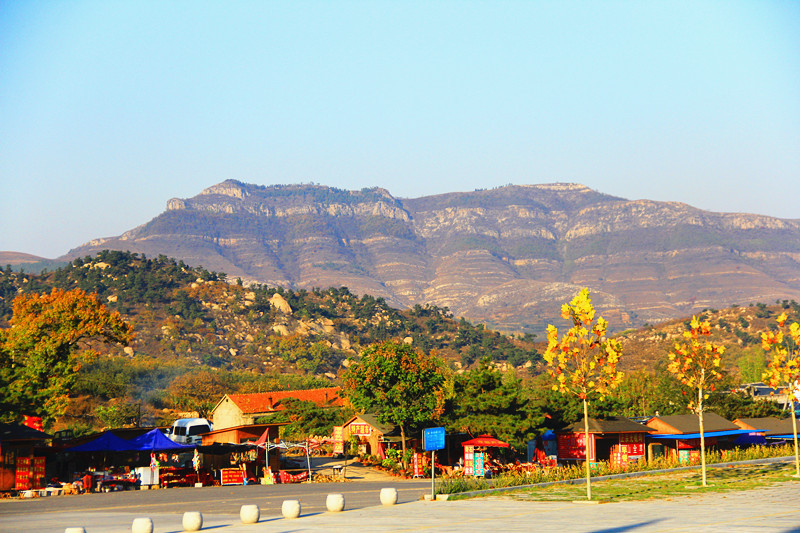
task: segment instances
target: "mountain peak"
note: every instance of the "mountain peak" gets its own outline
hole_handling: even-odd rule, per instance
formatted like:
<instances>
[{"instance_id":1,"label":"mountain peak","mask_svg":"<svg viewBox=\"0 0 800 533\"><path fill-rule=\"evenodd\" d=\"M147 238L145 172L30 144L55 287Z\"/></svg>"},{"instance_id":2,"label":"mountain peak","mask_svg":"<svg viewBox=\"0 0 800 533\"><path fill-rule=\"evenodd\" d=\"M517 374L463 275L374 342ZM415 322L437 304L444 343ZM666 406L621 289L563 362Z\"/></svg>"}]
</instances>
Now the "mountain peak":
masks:
<instances>
[{"instance_id":1,"label":"mountain peak","mask_svg":"<svg viewBox=\"0 0 800 533\"><path fill-rule=\"evenodd\" d=\"M456 192L411 199L396 199L385 189L376 187L352 191L314 184L260 186L227 179L191 198L169 200L166 212L123 236L87 244L70 252L68 259L107 249L128 250L153 256L162 254L252 282L296 288L348 287L352 292L382 297L396 307L433 304L501 330L541 332L548 323L559 323L560 304L583 287L589 287L599 310L615 327L624 328L690 315L703 309L779 299L800 299L800 223L757 215L712 213L683 204L645 200L629 200L605 194L578 183L514 185L470 192Z\"/></svg>"}]
</instances>

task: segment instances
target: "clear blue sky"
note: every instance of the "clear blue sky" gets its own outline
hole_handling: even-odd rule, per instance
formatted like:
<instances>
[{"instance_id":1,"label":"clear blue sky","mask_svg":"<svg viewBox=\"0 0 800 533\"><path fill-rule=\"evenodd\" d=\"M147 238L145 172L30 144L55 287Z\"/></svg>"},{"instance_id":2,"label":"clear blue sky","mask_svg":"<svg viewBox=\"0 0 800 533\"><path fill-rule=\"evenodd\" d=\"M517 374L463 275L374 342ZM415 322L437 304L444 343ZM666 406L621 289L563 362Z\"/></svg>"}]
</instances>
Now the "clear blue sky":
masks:
<instances>
[{"instance_id":1,"label":"clear blue sky","mask_svg":"<svg viewBox=\"0 0 800 533\"><path fill-rule=\"evenodd\" d=\"M53 258L93 238L117 235L160 214L171 197L190 197L228 177L257 184L312 182L348 189L381 186L401 198L504 185L571 181L626 198L684 202L708 210L749 212L800 219L800 2L638 2L436 1L414 2L125 1L0 1L0 248Z\"/></svg>"}]
</instances>

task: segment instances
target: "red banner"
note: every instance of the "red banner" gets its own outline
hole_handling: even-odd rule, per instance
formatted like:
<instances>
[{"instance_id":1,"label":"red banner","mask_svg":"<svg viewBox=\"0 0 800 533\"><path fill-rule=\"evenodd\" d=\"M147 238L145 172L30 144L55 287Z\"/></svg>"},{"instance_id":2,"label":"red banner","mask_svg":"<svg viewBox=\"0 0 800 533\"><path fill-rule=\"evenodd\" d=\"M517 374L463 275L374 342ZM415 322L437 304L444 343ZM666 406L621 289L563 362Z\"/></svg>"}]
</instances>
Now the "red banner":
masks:
<instances>
[{"instance_id":1,"label":"red banner","mask_svg":"<svg viewBox=\"0 0 800 533\"><path fill-rule=\"evenodd\" d=\"M619 434L619 453L624 455L633 456L641 456L645 455L645 444L644 433L628 433L628 434Z\"/></svg>"},{"instance_id":2,"label":"red banner","mask_svg":"<svg viewBox=\"0 0 800 533\"><path fill-rule=\"evenodd\" d=\"M17 457L16 466L15 490L28 490L32 488L31 483L31 478L32 470L31 459L28 457Z\"/></svg>"},{"instance_id":3,"label":"red banner","mask_svg":"<svg viewBox=\"0 0 800 533\"><path fill-rule=\"evenodd\" d=\"M424 473L423 472L423 453L414 453L412 460L412 464L413 476L418 477L423 477Z\"/></svg>"},{"instance_id":4,"label":"red banner","mask_svg":"<svg viewBox=\"0 0 800 533\"><path fill-rule=\"evenodd\" d=\"M585 433L562 433L557 435L558 447L558 459L571 459L586 460ZM589 461L595 461L595 439L593 434L589 434Z\"/></svg>"}]
</instances>

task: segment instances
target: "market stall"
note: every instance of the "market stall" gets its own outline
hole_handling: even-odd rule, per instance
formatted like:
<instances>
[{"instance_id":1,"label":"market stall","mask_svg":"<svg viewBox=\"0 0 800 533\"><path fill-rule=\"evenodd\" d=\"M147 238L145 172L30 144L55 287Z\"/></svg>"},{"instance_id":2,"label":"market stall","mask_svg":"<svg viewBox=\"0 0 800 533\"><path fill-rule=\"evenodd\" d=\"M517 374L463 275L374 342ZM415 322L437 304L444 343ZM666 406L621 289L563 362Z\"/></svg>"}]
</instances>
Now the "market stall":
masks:
<instances>
[{"instance_id":1,"label":"market stall","mask_svg":"<svg viewBox=\"0 0 800 533\"><path fill-rule=\"evenodd\" d=\"M488 452L488 448L509 448L509 444L487 434L485 434L466 441L462 443L464 450L464 474L468 476L485 477L491 477L494 471L497 467L492 464L492 459Z\"/></svg>"}]
</instances>

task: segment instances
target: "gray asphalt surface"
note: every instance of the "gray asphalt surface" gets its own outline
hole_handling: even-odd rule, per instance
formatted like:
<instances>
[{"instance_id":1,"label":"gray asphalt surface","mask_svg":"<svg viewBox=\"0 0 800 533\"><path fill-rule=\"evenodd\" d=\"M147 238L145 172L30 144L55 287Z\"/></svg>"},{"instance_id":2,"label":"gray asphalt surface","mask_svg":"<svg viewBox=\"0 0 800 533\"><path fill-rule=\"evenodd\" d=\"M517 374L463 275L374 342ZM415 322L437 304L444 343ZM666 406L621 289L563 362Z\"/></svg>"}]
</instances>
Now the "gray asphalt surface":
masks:
<instances>
[{"instance_id":1,"label":"gray asphalt surface","mask_svg":"<svg viewBox=\"0 0 800 533\"><path fill-rule=\"evenodd\" d=\"M84 527L88 533L106 533L129 532L134 518L146 516L152 519L157 533L182 532L182 508L201 505L204 518L204 530L222 533L263 532L345 531L358 530L372 532L434 531L451 532L480 531L557 531L606 533L617 532L761 532L800 533L800 483L789 482L756 490L649 501L597 504L562 502L528 502L496 497L462 501L411 501L419 482L400 482L396 484L403 503L393 506L375 505L353 509L349 501L343 513L331 513L310 502L314 498L298 493L285 494L299 497L304 509L300 518L292 520L280 517L280 505L263 493L230 492L211 489L171 489L157 492L169 493L181 501L173 508L157 508L158 502L139 502L135 508L113 505L120 502L114 497L125 493L75 497L53 497L37 500L0 502L0 532L63 532L66 527ZM260 502L264 502L259 524L242 525L238 515L238 505ZM355 499L362 490L372 502L377 502L378 494L366 483L357 483L352 493L345 493L345 498ZM194 492L209 495L187 504L183 499ZM60 502L81 502L82 509L67 510ZM217 513L209 510L237 507L236 513ZM236 487L243 490L262 487Z\"/></svg>"}]
</instances>

